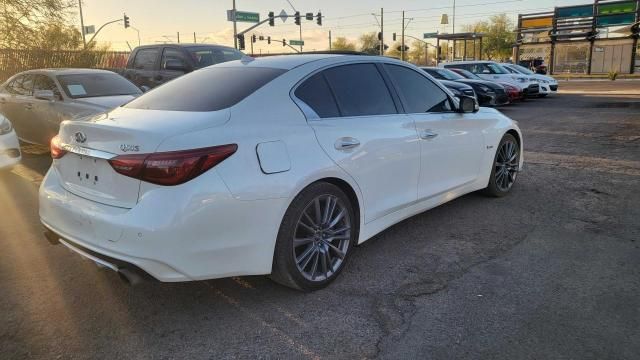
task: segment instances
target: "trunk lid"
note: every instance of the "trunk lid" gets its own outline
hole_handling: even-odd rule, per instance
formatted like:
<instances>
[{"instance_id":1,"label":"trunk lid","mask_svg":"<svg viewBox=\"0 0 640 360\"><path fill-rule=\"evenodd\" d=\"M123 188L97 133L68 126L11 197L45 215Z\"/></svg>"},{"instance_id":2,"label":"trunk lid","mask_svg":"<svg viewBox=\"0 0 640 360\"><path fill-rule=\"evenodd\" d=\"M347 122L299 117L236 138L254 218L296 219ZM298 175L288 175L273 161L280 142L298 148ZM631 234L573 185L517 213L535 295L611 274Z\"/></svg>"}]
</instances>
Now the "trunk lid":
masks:
<instances>
[{"instance_id":1,"label":"trunk lid","mask_svg":"<svg viewBox=\"0 0 640 360\"><path fill-rule=\"evenodd\" d=\"M60 129L59 138L69 152L61 158L54 161L54 166L60 176L63 186L73 194L101 203L113 206L128 208L134 207L138 200L140 181L117 173L112 167L108 160L118 155L141 154L153 153L165 139L177 135L221 125L228 121L230 114L228 110L212 112L188 112L162 111L119 108L109 113L99 115L83 120L63 122Z\"/></svg>"}]
</instances>

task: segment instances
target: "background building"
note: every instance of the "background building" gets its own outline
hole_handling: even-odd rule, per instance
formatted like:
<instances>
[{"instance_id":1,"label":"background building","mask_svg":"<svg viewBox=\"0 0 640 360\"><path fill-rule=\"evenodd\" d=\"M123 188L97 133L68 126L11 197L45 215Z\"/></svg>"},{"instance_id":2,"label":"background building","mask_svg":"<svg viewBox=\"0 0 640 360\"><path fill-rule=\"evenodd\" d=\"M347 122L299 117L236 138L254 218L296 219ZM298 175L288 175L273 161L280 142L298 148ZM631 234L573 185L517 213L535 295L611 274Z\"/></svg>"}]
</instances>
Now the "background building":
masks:
<instances>
[{"instance_id":1,"label":"background building","mask_svg":"<svg viewBox=\"0 0 640 360\"><path fill-rule=\"evenodd\" d=\"M530 67L545 64L550 73L603 74L613 71L623 74L640 73L640 46L638 42L640 21L640 0L613 1L609 0L597 0L588 4L562 7L556 7L553 11L518 15L517 42L514 51L515 62Z\"/></svg>"}]
</instances>

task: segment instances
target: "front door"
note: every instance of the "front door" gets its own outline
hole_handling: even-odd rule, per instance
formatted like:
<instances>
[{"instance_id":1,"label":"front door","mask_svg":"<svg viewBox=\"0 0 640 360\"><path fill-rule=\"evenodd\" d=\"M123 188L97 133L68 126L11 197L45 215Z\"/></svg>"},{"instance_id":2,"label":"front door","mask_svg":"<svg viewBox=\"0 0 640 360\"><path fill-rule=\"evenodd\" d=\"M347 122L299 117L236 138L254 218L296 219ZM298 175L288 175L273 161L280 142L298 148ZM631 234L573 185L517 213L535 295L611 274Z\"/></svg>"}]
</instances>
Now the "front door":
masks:
<instances>
[{"instance_id":1,"label":"front door","mask_svg":"<svg viewBox=\"0 0 640 360\"><path fill-rule=\"evenodd\" d=\"M318 114L318 119L308 121L315 131L318 141L327 154L346 172L356 181L363 195L365 223L372 221L414 203L417 198L417 184L419 172L420 148L414 124L411 117L398 111L397 104L377 65L372 63L358 63L333 67L316 74L303 83L295 92L296 96L303 101Z\"/></svg>"}]
</instances>

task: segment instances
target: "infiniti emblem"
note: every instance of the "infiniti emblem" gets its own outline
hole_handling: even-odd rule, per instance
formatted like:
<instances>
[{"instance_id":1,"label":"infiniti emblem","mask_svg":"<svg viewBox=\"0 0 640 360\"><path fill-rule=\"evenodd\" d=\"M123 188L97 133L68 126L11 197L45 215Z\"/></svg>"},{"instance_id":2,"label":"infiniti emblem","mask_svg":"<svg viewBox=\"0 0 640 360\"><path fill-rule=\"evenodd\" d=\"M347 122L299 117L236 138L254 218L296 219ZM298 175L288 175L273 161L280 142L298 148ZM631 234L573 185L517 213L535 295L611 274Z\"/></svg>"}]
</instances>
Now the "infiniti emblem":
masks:
<instances>
[{"instance_id":1,"label":"infiniti emblem","mask_svg":"<svg viewBox=\"0 0 640 360\"><path fill-rule=\"evenodd\" d=\"M75 141L78 143L84 143L88 140L87 139L86 135L82 132L76 132L74 135Z\"/></svg>"}]
</instances>

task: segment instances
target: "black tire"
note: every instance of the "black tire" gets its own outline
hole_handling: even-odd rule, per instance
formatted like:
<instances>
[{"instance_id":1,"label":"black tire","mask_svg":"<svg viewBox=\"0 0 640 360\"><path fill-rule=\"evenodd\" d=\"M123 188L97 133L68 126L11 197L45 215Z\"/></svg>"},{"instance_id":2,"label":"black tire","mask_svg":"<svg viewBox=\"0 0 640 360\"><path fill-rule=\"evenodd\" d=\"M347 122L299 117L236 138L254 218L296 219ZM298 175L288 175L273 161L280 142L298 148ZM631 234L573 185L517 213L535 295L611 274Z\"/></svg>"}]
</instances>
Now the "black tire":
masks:
<instances>
[{"instance_id":1,"label":"black tire","mask_svg":"<svg viewBox=\"0 0 640 360\"><path fill-rule=\"evenodd\" d=\"M494 197L501 197L507 195L515 183L520 165L520 147L518 142L514 136L510 134L505 134L501 140L497 148L492 165L491 173L488 185L483 191L486 195ZM501 152L508 143L511 146L515 146L515 152L516 154L514 162L509 162L508 165L503 165L498 159L503 156ZM504 185L504 178L501 176L509 176L512 181L506 188ZM501 171L507 171L506 175L500 175L496 176L497 171L502 168L506 168Z\"/></svg>"},{"instance_id":2,"label":"black tire","mask_svg":"<svg viewBox=\"0 0 640 360\"><path fill-rule=\"evenodd\" d=\"M285 213L276 241L271 279L285 286L304 291L313 291L325 287L333 281L344 268L353 251L358 232L354 209L348 196L338 187L332 184L324 182L317 182L309 186L296 196ZM309 247L316 247L316 236L322 237L323 235L311 235L314 239L312 244L299 245L294 248L294 239L301 229L305 230L306 226L301 228L301 221L305 222L317 215L314 210L312 215L303 219L303 211L309 211L311 205L315 209L316 199L333 199L325 200L325 204L334 202L334 209L345 209L344 214L339 225L348 224L341 229L349 228L349 230L342 233L344 238L340 240L330 240L343 250L341 258L336 255L339 249L330 249L323 240L318 240L317 247L319 249L324 246L323 251L316 254L315 248L309 251ZM318 263L319 257L324 257L323 263L327 262L327 267L336 266L334 271L322 273L318 272L325 279L309 280L309 273L303 270L310 259L304 265L300 265L296 259L300 260L304 255L297 255L297 251L303 253L314 252L301 260L316 256L312 262ZM324 256L326 251L337 256L333 260ZM317 271L312 266L311 275L312 279ZM324 221L329 224L334 217L328 215L329 220ZM336 218L343 212L341 211L335 217ZM338 239L334 232L334 237Z\"/></svg>"}]
</instances>

